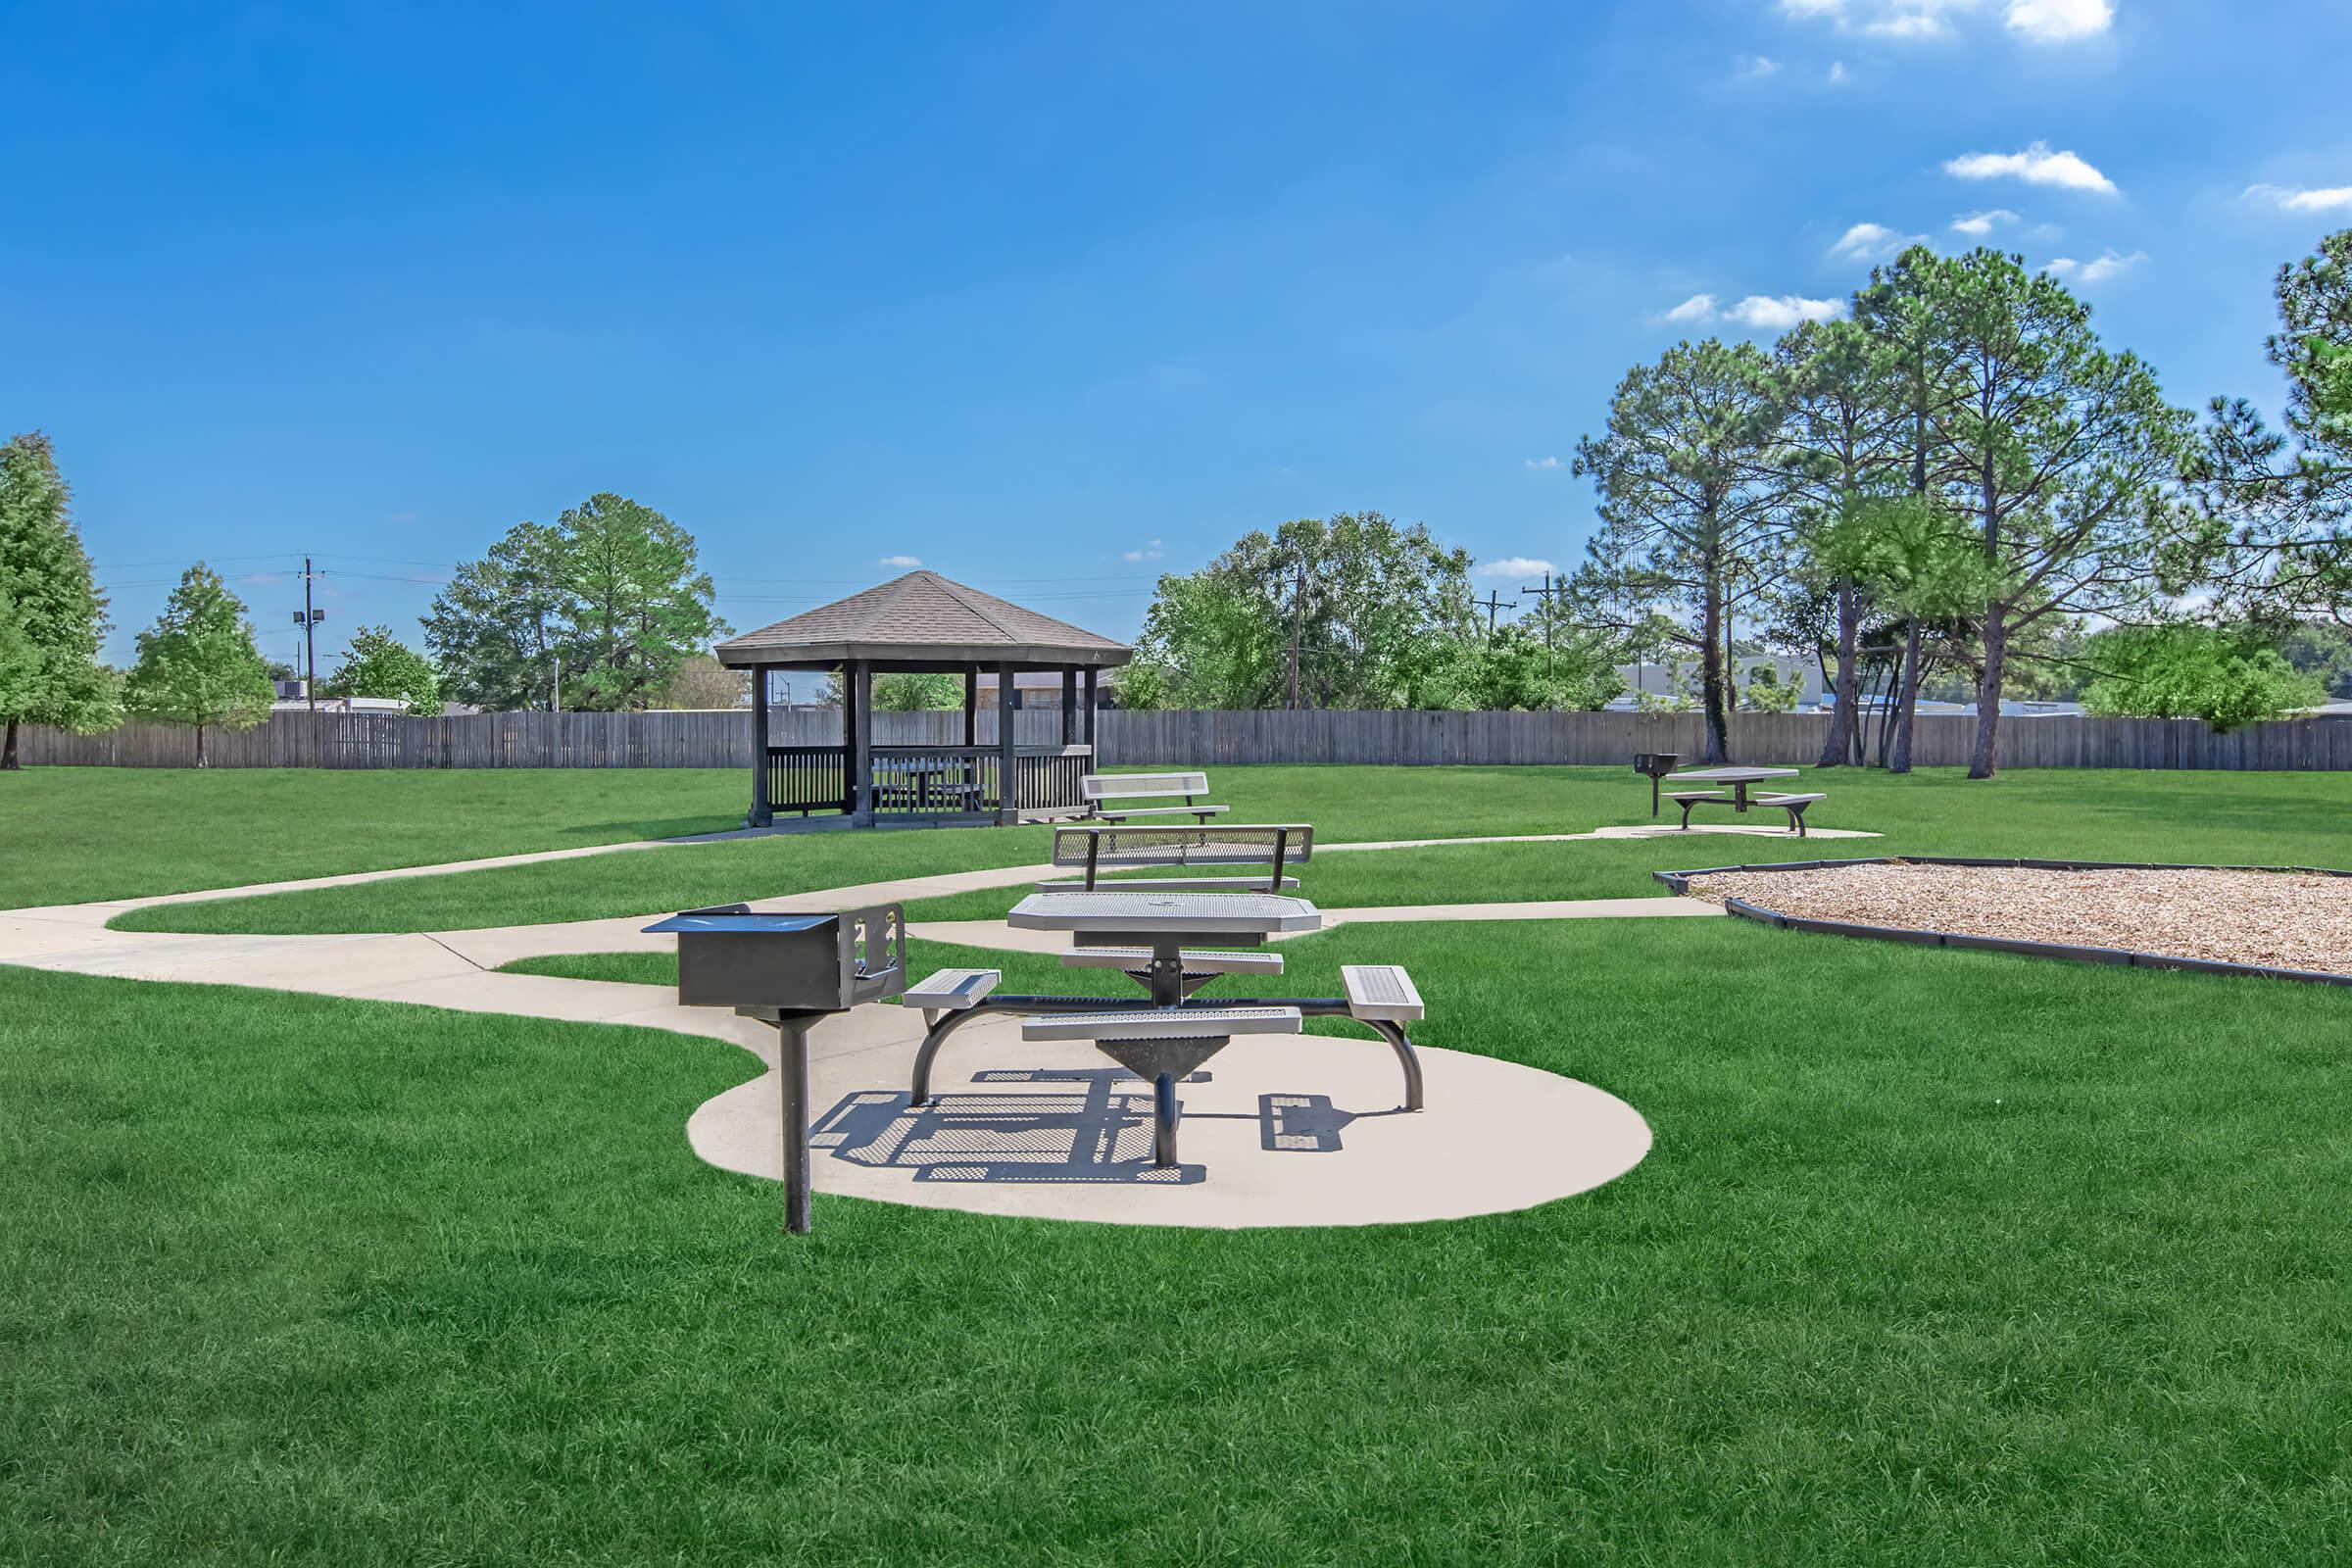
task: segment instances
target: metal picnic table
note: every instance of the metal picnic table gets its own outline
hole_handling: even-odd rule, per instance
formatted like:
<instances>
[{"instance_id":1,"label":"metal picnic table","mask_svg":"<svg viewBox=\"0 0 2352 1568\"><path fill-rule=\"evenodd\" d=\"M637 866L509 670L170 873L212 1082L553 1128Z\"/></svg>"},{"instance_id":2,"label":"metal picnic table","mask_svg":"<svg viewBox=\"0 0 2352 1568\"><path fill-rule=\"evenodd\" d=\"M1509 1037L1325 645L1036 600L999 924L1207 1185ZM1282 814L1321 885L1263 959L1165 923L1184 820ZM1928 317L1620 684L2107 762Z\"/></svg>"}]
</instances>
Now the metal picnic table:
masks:
<instances>
[{"instance_id":1,"label":"metal picnic table","mask_svg":"<svg viewBox=\"0 0 2352 1568\"><path fill-rule=\"evenodd\" d=\"M1720 766L1674 774L1666 778L1666 784L1730 785L1733 791L1733 803L1737 813L1745 813L1750 808L1749 785L1771 779L1798 776L1800 769L1785 767Z\"/></svg>"},{"instance_id":2,"label":"metal picnic table","mask_svg":"<svg viewBox=\"0 0 2352 1568\"><path fill-rule=\"evenodd\" d=\"M1407 1110L1422 1108L1423 1091L1419 1060L1399 1021L1366 1017L1346 998L1250 999L1240 1004L1196 1001L1192 995L1223 972L1279 972L1279 957L1202 949L1250 949L1276 935L1321 929L1320 910L1303 899L1272 893L1148 892L1142 884L1131 889L1035 893L1023 899L1007 916L1015 928L1070 932L1077 943L1063 960L1073 966L1121 968L1146 994L1116 998L988 994L965 1005L934 1014L914 1059L909 1102L927 1103L932 1063L948 1037L965 1021L987 1013L1138 1015L1135 1038L1087 1034L1072 1025L1068 1038L1091 1038L1103 1053L1154 1085L1154 1165L1175 1165L1176 1083L1241 1032L1294 1032L1302 1017L1354 1016L1391 1045L1404 1073ZM1263 1015L1290 1013L1284 1024Z\"/></svg>"}]
</instances>

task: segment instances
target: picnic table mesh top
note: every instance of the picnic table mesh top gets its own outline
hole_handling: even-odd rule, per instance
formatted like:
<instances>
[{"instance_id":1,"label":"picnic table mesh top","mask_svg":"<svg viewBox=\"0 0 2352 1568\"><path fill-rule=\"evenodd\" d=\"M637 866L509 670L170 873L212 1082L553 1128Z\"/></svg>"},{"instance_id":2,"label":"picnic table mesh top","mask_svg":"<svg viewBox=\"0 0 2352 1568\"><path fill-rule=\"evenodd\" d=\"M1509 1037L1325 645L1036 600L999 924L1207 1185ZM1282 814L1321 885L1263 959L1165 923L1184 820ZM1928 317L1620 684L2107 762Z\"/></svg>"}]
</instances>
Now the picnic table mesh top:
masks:
<instances>
[{"instance_id":1,"label":"picnic table mesh top","mask_svg":"<svg viewBox=\"0 0 2352 1568\"><path fill-rule=\"evenodd\" d=\"M1010 911L1010 924L1053 929L1288 931L1315 929L1321 925L1319 910L1305 900L1269 893L1155 893L1120 890L1112 891L1036 893L1025 898Z\"/></svg>"}]
</instances>

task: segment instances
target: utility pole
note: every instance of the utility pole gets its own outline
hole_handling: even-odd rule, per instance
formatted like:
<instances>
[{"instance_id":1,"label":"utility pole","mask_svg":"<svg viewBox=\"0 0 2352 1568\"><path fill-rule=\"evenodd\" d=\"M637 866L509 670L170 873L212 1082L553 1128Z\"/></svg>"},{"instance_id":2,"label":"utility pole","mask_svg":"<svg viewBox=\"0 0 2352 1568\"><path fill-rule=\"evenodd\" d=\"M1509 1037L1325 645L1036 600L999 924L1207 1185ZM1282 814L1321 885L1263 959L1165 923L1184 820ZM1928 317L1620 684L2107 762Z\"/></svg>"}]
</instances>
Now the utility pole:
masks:
<instances>
[{"instance_id":1,"label":"utility pole","mask_svg":"<svg viewBox=\"0 0 2352 1568\"><path fill-rule=\"evenodd\" d=\"M1500 608L1517 608L1517 602L1513 601L1506 604L1498 601L1498 594L1493 590L1485 601L1472 600L1474 610L1482 607L1487 610L1489 616L1489 636L1491 641L1494 634L1496 611Z\"/></svg>"},{"instance_id":2,"label":"utility pole","mask_svg":"<svg viewBox=\"0 0 2352 1568\"><path fill-rule=\"evenodd\" d=\"M1555 660L1553 648L1553 628L1555 600L1567 592L1567 582L1562 578L1555 587L1553 572L1545 571L1543 587L1522 586L1521 592L1535 596L1542 602L1546 651L1546 678L1548 683L1555 676Z\"/></svg>"},{"instance_id":3,"label":"utility pole","mask_svg":"<svg viewBox=\"0 0 2352 1568\"><path fill-rule=\"evenodd\" d=\"M314 570L312 559L306 555L303 572L305 608L294 614L295 623L301 629L304 642L304 686L309 711L315 715L317 709L315 640L315 626L324 618L324 611L313 609L312 583L315 576L321 575Z\"/></svg>"},{"instance_id":4,"label":"utility pole","mask_svg":"<svg viewBox=\"0 0 2352 1568\"><path fill-rule=\"evenodd\" d=\"M1288 662L1288 701L1290 709L1295 710L1300 709L1300 649L1303 615L1303 598L1306 581L1305 567L1301 565L1298 570L1294 585L1294 612L1292 635Z\"/></svg>"}]
</instances>

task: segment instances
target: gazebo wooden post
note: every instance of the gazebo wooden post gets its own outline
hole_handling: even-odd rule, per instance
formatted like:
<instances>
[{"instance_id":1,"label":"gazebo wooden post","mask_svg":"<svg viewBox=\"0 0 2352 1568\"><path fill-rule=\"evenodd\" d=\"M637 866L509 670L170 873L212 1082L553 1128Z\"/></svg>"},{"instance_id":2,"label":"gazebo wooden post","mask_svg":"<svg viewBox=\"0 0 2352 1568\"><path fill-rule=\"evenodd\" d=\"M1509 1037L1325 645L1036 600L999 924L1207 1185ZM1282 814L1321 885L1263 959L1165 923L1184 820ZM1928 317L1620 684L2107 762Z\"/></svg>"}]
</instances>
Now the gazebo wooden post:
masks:
<instances>
[{"instance_id":1,"label":"gazebo wooden post","mask_svg":"<svg viewBox=\"0 0 2352 1568\"><path fill-rule=\"evenodd\" d=\"M850 715L854 726L847 750L849 807L854 826L873 826L875 814L871 761L871 666L867 661L849 661L846 665L845 715Z\"/></svg>"},{"instance_id":2,"label":"gazebo wooden post","mask_svg":"<svg viewBox=\"0 0 2352 1568\"><path fill-rule=\"evenodd\" d=\"M1077 670L1073 667L1064 667L1061 673L1061 731L1060 744L1066 748L1076 744L1077 716Z\"/></svg>"},{"instance_id":3,"label":"gazebo wooden post","mask_svg":"<svg viewBox=\"0 0 2352 1568\"><path fill-rule=\"evenodd\" d=\"M1015 665L1005 662L997 665L1000 779L1000 825L1015 825L1019 820L1019 784L1015 739Z\"/></svg>"},{"instance_id":4,"label":"gazebo wooden post","mask_svg":"<svg viewBox=\"0 0 2352 1568\"><path fill-rule=\"evenodd\" d=\"M970 748L977 746L978 669L976 664L966 668L963 674L963 746Z\"/></svg>"},{"instance_id":5,"label":"gazebo wooden post","mask_svg":"<svg viewBox=\"0 0 2352 1568\"><path fill-rule=\"evenodd\" d=\"M753 791L748 825L760 828L772 823L769 778L769 717L768 699L770 666L762 664L752 668Z\"/></svg>"},{"instance_id":6,"label":"gazebo wooden post","mask_svg":"<svg viewBox=\"0 0 2352 1568\"><path fill-rule=\"evenodd\" d=\"M1098 669L1090 665L1084 672L1082 744L1092 749L1096 744L1098 690Z\"/></svg>"}]
</instances>

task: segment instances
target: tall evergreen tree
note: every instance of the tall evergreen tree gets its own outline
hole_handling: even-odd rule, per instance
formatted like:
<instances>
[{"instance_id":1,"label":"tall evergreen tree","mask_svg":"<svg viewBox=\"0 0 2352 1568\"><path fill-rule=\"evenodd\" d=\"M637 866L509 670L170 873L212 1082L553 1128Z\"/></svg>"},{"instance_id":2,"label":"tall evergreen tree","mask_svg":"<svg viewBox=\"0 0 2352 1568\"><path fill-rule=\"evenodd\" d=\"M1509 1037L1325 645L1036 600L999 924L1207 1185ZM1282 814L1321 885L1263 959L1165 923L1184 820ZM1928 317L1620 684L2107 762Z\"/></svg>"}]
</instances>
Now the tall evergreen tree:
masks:
<instances>
[{"instance_id":1,"label":"tall evergreen tree","mask_svg":"<svg viewBox=\"0 0 2352 1568\"><path fill-rule=\"evenodd\" d=\"M601 493L563 514L556 524L556 556L566 596L564 607L566 676L574 707L609 710L645 709L659 698L681 662L729 629L713 611L713 581L699 568L693 536L657 511L612 493Z\"/></svg>"},{"instance_id":2,"label":"tall evergreen tree","mask_svg":"<svg viewBox=\"0 0 2352 1568\"><path fill-rule=\"evenodd\" d=\"M0 636L0 769L17 769L20 724L30 721L82 732L107 728L120 717L115 675L98 662L98 649L107 629L106 603L94 585L90 564L70 517L69 495L47 438L36 432L20 435L0 446L0 594L7 602L7 629Z\"/></svg>"},{"instance_id":3,"label":"tall evergreen tree","mask_svg":"<svg viewBox=\"0 0 2352 1568\"><path fill-rule=\"evenodd\" d=\"M1654 366L1635 367L1617 388L1604 435L1581 440L1574 469L1597 483L1601 525L1575 581L1580 603L1636 607L1627 618L1646 620L1651 607L1672 611L1675 641L1697 652L1708 762L1728 761L1732 690L1725 646L1738 606L1771 591L1785 574L1788 486L1778 452L1786 407L1769 363L1755 346L1709 340L1670 348Z\"/></svg>"},{"instance_id":4,"label":"tall evergreen tree","mask_svg":"<svg viewBox=\"0 0 2352 1568\"><path fill-rule=\"evenodd\" d=\"M479 560L462 564L424 617L424 642L442 674L444 695L488 711L550 710L555 705L564 595L556 530L526 521L516 524Z\"/></svg>"},{"instance_id":5,"label":"tall evergreen tree","mask_svg":"<svg viewBox=\"0 0 2352 1568\"><path fill-rule=\"evenodd\" d=\"M196 767L206 766L205 734L207 728L247 729L267 718L274 696L268 669L244 618L245 607L202 562L186 571L155 624L137 636L137 659L124 686L125 705L138 716L194 726Z\"/></svg>"},{"instance_id":6,"label":"tall evergreen tree","mask_svg":"<svg viewBox=\"0 0 2352 1568\"><path fill-rule=\"evenodd\" d=\"M2150 595L2173 481L2187 455L2192 418L2165 403L2154 372L2133 355L2105 352L2090 325L2088 309L2047 273L2028 274L2019 259L1984 249L1926 265L1928 301L1952 359L1956 395L1936 422L1955 471L1952 505L1968 514L1993 586L1982 614L1983 659L1978 736L1968 776L1985 779L1994 775L2008 651L2015 636L2056 616L2119 612Z\"/></svg>"}]
</instances>

